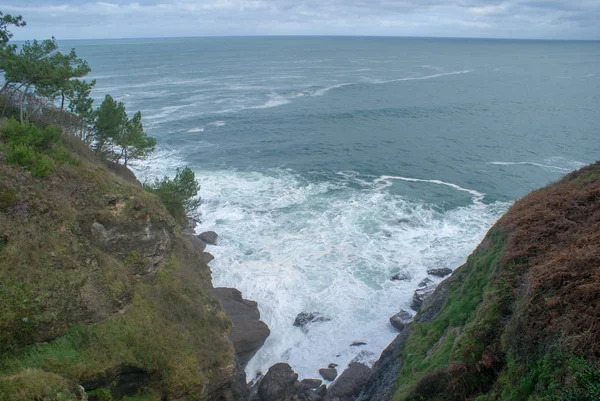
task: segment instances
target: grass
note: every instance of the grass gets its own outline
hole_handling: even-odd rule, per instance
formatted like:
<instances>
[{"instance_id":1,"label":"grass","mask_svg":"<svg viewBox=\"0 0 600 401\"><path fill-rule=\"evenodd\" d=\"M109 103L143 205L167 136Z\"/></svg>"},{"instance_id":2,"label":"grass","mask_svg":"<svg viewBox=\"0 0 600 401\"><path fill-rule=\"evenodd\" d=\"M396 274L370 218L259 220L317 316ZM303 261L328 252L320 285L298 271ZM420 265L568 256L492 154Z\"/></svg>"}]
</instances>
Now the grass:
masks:
<instances>
[{"instance_id":1,"label":"grass","mask_svg":"<svg viewBox=\"0 0 600 401\"><path fill-rule=\"evenodd\" d=\"M59 144L76 163L57 163L50 174L40 179L14 165L0 163L0 350L0 401L77 400L75 383L92 383L90 391L109 392L114 400L143 401L157 400L166 395L173 398L205 397L234 372L234 351L226 336L232 324L209 294L211 285L210 268L202 263L186 241L175 233L175 222L157 196L147 192L133 179L122 172L109 170L85 148L61 139ZM113 381L119 382L119 369L123 366L132 366L145 371L147 380L140 384L140 394L125 397L116 392ZM99 221L105 228L105 234L94 234L92 226ZM162 238L164 252L157 260L155 243ZM0 160L6 160L7 146L0 146ZM104 242L103 235L120 239L114 242ZM149 241L142 235L148 229Z\"/></svg>"},{"instance_id":2,"label":"grass","mask_svg":"<svg viewBox=\"0 0 600 401\"><path fill-rule=\"evenodd\" d=\"M482 244L444 285L448 290L448 298L435 320L428 323L416 320L411 326L407 342L402 353L403 366L398 379L394 400L474 400L539 401L575 400L584 401L600 399L600 310L597 306L600 298L600 163L595 163L569 175L559 182L537 191L518 201L490 232Z\"/></svg>"},{"instance_id":3,"label":"grass","mask_svg":"<svg viewBox=\"0 0 600 401\"><path fill-rule=\"evenodd\" d=\"M451 279L448 285L448 298L439 316L431 323L416 322L411 325L409 338L402 356L404 363L398 379L398 390L393 399L398 400L414 397L415 388L419 385L419 381L447 367L453 360L469 364L473 364L481 358L486 343L477 342L479 330L498 315L498 311L486 303L482 304L488 287L490 287L505 245L502 233L498 231L491 231L487 237L488 244L486 249L470 256L465 265L456 272L454 277L464 277L464 280ZM466 327L458 336L459 329ZM436 381L442 380L436 376Z\"/></svg>"}]
</instances>

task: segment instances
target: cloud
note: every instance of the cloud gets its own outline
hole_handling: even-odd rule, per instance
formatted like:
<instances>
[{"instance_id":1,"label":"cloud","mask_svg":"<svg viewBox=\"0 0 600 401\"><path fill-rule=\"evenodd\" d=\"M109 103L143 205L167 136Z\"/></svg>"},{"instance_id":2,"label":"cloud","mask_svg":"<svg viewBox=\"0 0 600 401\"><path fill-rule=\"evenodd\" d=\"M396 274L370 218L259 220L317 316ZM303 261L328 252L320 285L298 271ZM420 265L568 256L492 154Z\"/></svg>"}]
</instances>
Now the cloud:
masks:
<instances>
[{"instance_id":1,"label":"cloud","mask_svg":"<svg viewBox=\"0 0 600 401\"><path fill-rule=\"evenodd\" d=\"M357 35L447 36L600 39L600 0L326 0L110 0L100 1L78 0L29 0L24 4L23 0L1 0L0 11L22 15L28 22L28 27L15 31L15 39L55 36L59 38L98 38L220 35L265 35L274 34Z\"/></svg>"}]
</instances>

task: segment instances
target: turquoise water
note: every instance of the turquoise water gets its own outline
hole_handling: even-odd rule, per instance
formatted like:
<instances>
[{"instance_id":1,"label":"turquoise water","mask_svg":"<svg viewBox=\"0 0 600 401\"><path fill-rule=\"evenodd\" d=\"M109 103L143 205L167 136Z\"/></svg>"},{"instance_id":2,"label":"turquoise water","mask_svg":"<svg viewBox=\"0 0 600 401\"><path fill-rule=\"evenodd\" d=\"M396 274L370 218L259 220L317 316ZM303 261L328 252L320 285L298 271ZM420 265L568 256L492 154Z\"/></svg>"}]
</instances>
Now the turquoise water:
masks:
<instances>
[{"instance_id":1,"label":"turquoise water","mask_svg":"<svg viewBox=\"0 0 600 401\"><path fill-rule=\"evenodd\" d=\"M276 37L272 38L203 38L64 42L89 61L98 82L94 96L101 100L107 92L125 103L129 112L142 111L147 132L159 139L160 147L153 157L135 167L141 178L172 173L177 166L191 165L202 184L203 222L198 231L213 229L221 235L220 245L209 249L217 258L211 264L215 284L239 287L248 298L256 299L273 334L247 368L250 375L280 360L288 361L303 376L312 376L331 361L343 365L358 355L365 360L373 360L394 336L387 317L409 305L413 289L431 267L458 267L514 199L600 157L600 43L442 39ZM300 311L320 311L333 321L316 324L303 331L291 325ZM413 278L406 282L390 282L391 273L405 271ZM352 341L366 341L365 348L348 347Z\"/></svg>"}]
</instances>

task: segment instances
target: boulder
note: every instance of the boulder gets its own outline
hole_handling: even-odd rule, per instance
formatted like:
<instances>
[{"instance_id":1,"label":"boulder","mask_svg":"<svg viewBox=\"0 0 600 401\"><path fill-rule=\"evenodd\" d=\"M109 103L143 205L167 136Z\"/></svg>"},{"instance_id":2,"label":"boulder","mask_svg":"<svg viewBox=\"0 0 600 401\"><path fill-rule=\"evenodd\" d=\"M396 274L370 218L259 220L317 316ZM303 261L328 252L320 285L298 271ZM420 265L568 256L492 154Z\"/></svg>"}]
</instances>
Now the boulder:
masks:
<instances>
[{"instance_id":1,"label":"boulder","mask_svg":"<svg viewBox=\"0 0 600 401\"><path fill-rule=\"evenodd\" d=\"M292 398L295 393L295 383L297 383L298 376L287 363L277 363L269 368L268 372L261 381L258 388L258 396L261 401L286 401Z\"/></svg>"},{"instance_id":2,"label":"boulder","mask_svg":"<svg viewBox=\"0 0 600 401\"><path fill-rule=\"evenodd\" d=\"M355 341L349 346L356 346L354 347L361 346L368 344L365 342L359 341Z\"/></svg>"},{"instance_id":3,"label":"boulder","mask_svg":"<svg viewBox=\"0 0 600 401\"><path fill-rule=\"evenodd\" d=\"M427 270L427 272L430 276L431 275L439 277L444 277L451 274L452 272L452 270L448 268L439 268L435 269L431 269Z\"/></svg>"},{"instance_id":4,"label":"boulder","mask_svg":"<svg viewBox=\"0 0 600 401\"><path fill-rule=\"evenodd\" d=\"M319 373L325 380L332 381L337 377L337 370L334 368L321 368L323 369L319 369Z\"/></svg>"},{"instance_id":5,"label":"boulder","mask_svg":"<svg viewBox=\"0 0 600 401\"><path fill-rule=\"evenodd\" d=\"M303 379L301 382L301 383L306 385L307 386L311 389L315 389L321 386L322 382L322 380L318 379Z\"/></svg>"},{"instance_id":6,"label":"boulder","mask_svg":"<svg viewBox=\"0 0 600 401\"><path fill-rule=\"evenodd\" d=\"M326 317L317 312L302 312L297 315L293 325L296 327L304 327L310 323L319 322L323 322L330 321L331 318Z\"/></svg>"},{"instance_id":7,"label":"boulder","mask_svg":"<svg viewBox=\"0 0 600 401\"><path fill-rule=\"evenodd\" d=\"M393 281L403 281L410 280L411 277L410 276L408 273L400 272L395 274L391 277L392 282Z\"/></svg>"},{"instance_id":8,"label":"boulder","mask_svg":"<svg viewBox=\"0 0 600 401\"><path fill-rule=\"evenodd\" d=\"M411 307L414 311L419 311L424 302L432 295L435 290L435 286L433 286L433 282L430 278L426 278L418 284L418 288L414 291Z\"/></svg>"},{"instance_id":9,"label":"boulder","mask_svg":"<svg viewBox=\"0 0 600 401\"><path fill-rule=\"evenodd\" d=\"M229 334L229 338L235 349L239 363L243 368L265 342L270 333L268 326L260 320L260 314L255 301L243 299L241 292L236 289L220 287L212 290L213 295L220 300L223 308L233 323L233 328Z\"/></svg>"},{"instance_id":10,"label":"boulder","mask_svg":"<svg viewBox=\"0 0 600 401\"><path fill-rule=\"evenodd\" d=\"M337 367L338 365L334 363L330 363L328 366L328 368L332 369Z\"/></svg>"},{"instance_id":11,"label":"boulder","mask_svg":"<svg viewBox=\"0 0 600 401\"><path fill-rule=\"evenodd\" d=\"M407 311L403 310L402 310L389 318L391 325L400 331L404 329L412 320L413 317L411 313Z\"/></svg>"},{"instance_id":12,"label":"boulder","mask_svg":"<svg viewBox=\"0 0 600 401\"><path fill-rule=\"evenodd\" d=\"M351 362L348 367L332 385L328 387L327 398L331 399L337 398L341 399L354 399L360 392L362 388L367 382L371 375L371 369L362 363Z\"/></svg>"},{"instance_id":13,"label":"boulder","mask_svg":"<svg viewBox=\"0 0 600 401\"><path fill-rule=\"evenodd\" d=\"M207 231L198 235L198 238L208 245L216 245L218 236L214 231Z\"/></svg>"}]
</instances>

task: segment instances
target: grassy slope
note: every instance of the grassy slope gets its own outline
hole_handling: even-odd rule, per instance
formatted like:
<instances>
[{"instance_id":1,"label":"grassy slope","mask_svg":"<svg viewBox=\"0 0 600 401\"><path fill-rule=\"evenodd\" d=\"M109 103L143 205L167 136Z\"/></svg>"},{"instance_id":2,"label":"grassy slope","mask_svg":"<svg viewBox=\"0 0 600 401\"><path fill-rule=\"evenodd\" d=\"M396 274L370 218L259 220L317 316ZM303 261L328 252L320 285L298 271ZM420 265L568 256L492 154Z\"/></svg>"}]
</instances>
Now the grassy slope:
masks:
<instances>
[{"instance_id":1,"label":"grassy slope","mask_svg":"<svg viewBox=\"0 0 600 401\"><path fill-rule=\"evenodd\" d=\"M596 163L569 175L559 182L534 192L516 203L492 229L478 248L444 285L448 292L448 297L436 319L428 323L415 321L410 328L409 338L401 356L404 362L398 381L394 400L568 400L600 400L600 197L600 164Z\"/></svg>"},{"instance_id":2,"label":"grassy slope","mask_svg":"<svg viewBox=\"0 0 600 401\"><path fill-rule=\"evenodd\" d=\"M112 173L81 144L71 138L64 138L60 146L73 154L74 162L57 165L56 171L44 178L34 178L23 168L6 163L0 142L0 400L63 400L78 399L78 384L86 384L107 397L107 389L115 391L120 369L125 366L145 371L147 399L159 399L161 395L202 399L231 376L235 368L233 350L226 337L231 324L207 290L211 285L209 268L199 258L186 239L180 236L174 222L157 197L144 191L126 175L127 180Z\"/></svg>"}]
</instances>

